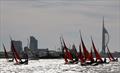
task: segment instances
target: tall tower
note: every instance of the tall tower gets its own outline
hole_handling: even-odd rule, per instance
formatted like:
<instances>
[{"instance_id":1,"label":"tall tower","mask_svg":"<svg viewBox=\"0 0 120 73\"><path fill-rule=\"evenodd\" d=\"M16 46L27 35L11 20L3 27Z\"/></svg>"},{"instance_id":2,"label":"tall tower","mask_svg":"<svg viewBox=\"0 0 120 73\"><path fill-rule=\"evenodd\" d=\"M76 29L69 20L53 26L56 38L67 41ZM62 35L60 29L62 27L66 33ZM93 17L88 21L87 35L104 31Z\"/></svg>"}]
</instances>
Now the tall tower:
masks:
<instances>
[{"instance_id":1,"label":"tall tower","mask_svg":"<svg viewBox=\"0 0 120 73\"><path fill-rule=\"evenodd\" d=\"M38 49L38 41L35 37L31 36L30 37L30 43L29 48L34 49Z\"/></svg>"},{"instance_id":2,"label":"tall tower","mask_svg":"<svg viewBox=\"0 0 120 73\"><path fill-rule=\"evenodd\" d=\"M105 33L104 28L104 16L103 18L103 22L102 25L103 23L102 32L102 52L101 50L102 55L105 55L105 35L104 31Z\"/></svg>"},{"instance_id":3,"label":"tall tower","mask_svg":"<svg viewBox=\"0 0 120 73\"><path fill-rule=\"evenodd\" d=\"M104 18L103 16L103 21L102 34L102 51L101 52L102 56L105 56L106 52L106 50L105 49L108 44L109 40L109 35L105 27L104 26Z\"/></svg>"}]
</instances>

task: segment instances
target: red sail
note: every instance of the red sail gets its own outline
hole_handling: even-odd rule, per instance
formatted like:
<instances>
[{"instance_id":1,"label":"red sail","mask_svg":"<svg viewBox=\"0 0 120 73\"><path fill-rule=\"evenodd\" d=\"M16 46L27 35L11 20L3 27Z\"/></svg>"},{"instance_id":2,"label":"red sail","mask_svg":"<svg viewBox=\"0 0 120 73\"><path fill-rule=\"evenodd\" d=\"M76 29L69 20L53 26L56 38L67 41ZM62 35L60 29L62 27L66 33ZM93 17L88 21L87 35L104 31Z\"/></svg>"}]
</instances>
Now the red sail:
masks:
<instances>
[{"instance_id":1,"label":"red sail","mask_svg":"<svg viewBox=\"0 0 120 73\"><path fill-rule=\"evenodd\" d=\"M73 60L71 53L68 51L67 47L64 47L65 51L66 51L67 57L68 59Z\"/></svg>"},{"instance_id":2,"label":"red sail","mask_svg":"<svg viewBox=\"0 0 120 73\"><path fill-rule=\"evenodd\" d=\"M67 47L62 37L64 48L64 49L68 59L73 60L71 53L69 52Z\"/></svg>"},{"instance_id":3,"label":"red sail","mask_svg":"<svg viewBox=\"0 0 120 73\"><path fill-rule=\"evenodd\" d=\"M69 63L68 62L66 52L64 55L65 64Z\"/></svg>"},{"instance_id":4,"label":"red sail","mask_svg":"<svg viewBox=\"0 0 120 73\"><path fill-rule=\"evenodd\" d=\"M79 56L82 58L84 58L83 54L81 50L81 43L79 46Z\"/></svg>"},{"instance_id":5,"label":"red sail","mask_svg":"<svg viewBox=\"0 0 120 73\"><path fill-rule=\"evenodd\" d=\"M94 51L96 56L96 60L100 60L102 63L103 61L100 55L96 49L94 44L92 39L92 43Z\"/></svg>"},{"instance_id":6,"label":"red sail","mask_svg":"<svg viewBox=\"0 0 120 73\"><path fill-rule=\"evenodd\" d=\"M89 57L90 54L89 53L85 46L83 41L81 37L81 39L82 45L84 54L85 60Z\"/></svg>"},{"instance_id":7,"label":"red sail","mask_svg":"<svg viewBox=\"0 0 120 73\"><path fill-rule=\"evenodd\" d=\"M82 63L84 63L85 62L84 57L81 50L81 43L79 46L79 58Z\"/></svg>"},{"instance_id":8,"label":"red sail","mask_svg":"<svg viewBox=\"0 0 120 73\"><path fill-rule=\"evenodd\" d=\"M12 45L11 44L14 55L14 57L17 63L18 63L17 59L19 59L20 62L21 60L21 59L14 46L13 40L11 43Z\"/></svg>"},{"instance_id":9,"label":"red sail","mask_svg":"<svg viewBox=\"0 0 120 73\"><path fill-rule=\"evenodd\" d=\"M18 62L18 61L14 52L12 44L12 40L11 43L11 50L13 55L13 59L12 60L16 59L15 60L17 64Z\"/></svg>"},{"instance_id":10,"label":"red sail","mask_svg":"<svg viewBox=\"0 0 120 73\"><path fill-rule=\"evenodd\" d=\"M91 48L91 52L87 60L92 61L90 62L94 62L92 50Z\"/></svg>"},{"instance_id":11,"label":"red sail","mask_svg":"<svg viewBox=\"0 0 120 73\"><path fill-rule=\"evenodd\" d=\"M91 57L91 61L94 62L94 59L92 49L91 50L91 54L90 52Z\"/></svg>"},{"instance_id":12,"label":"red sail","mask_svg":"<svg viewBox=\"0 0 120 73\"><path fill-rule=\"evenodd\" d=\"M5 47L4 44L3 45L5 56L6 60L8 57L8 55Z\"/></svg>"},{"instance_id":13,"label":"red sail","mask_svg":"<svg viewBox=\"0 0 120 73\"><path fill-rule=\"evenodd\" d=\"M115 60L111 53L110 52L109 48L107 46L108 54L110 61L113 60Z\"/></svg>"},{"instance_id":14,"label":"red sail","mask_svg":"<svg viewBox=\"0 0 120 73\"><path fill-rule=\"evenodd\" d=\"M109 54L107 53L109 60L112 61L112 60Z\"/></svg>"}]
</instances>

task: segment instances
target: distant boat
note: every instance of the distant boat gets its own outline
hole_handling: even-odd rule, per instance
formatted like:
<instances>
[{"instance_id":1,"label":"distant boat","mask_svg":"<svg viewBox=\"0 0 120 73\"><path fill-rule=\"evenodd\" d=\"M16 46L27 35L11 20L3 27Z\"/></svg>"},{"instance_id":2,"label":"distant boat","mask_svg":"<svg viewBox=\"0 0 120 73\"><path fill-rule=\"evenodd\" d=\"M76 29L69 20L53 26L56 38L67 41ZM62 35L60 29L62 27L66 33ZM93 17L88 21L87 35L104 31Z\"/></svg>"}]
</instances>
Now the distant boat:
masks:
<instances>
[{"instance_id":1,"label":"distant boat","mask_svg":"<svg viewBox=\"0 0 120 73\"><path fill-rule=\"evenodd\" d=\"M81 65L85 66L83 65L88 65L92 64L94 60L92 55L92 51L90 54L88 51L83 41L81 33L80 32L80 37L83 50L83 55L85 56L82 56L82 60L85 62L81 62ZM81 53L81 55L82 55L82 54Z\"/></svg>"},{"instance_id":2,"label":"distant boat","mask_svg":"<svg viewBox=\"0 0 120 73\"><path fill-rule=\"evenodd\" d=\"M112 62L118 62L118 61L117 57L116 60L112 55L107 45L107 51L108 57L111 63Z\"/></svg>"},{"instance_id":3,"label":"distant boat","mask_svg":"<svg viewBox=\"0 0 120 73\"><path fill-rule=\"evenodd\" d=\"M79 55L74 44L73 43L71 51L74 61L75 64L77 64L79 60Z\"/></svg>"},{"instance_id":4,"label":"distant boat","mask_svg":"<svg viewBox=\"0 0 120 73\"><path fill-rule=\"evenodd\" d=\"M101 57L96 48L92 39L90 40L92 40L92 44L94 51L96 57L96 61L99 63L103 63L102 57Z\"/></svg>"},{"instance_id":5,"label":"distant boat","mask_svg":"<svg viewBox=\"0 0 120 73\"><path fill-rule=\"evenodd\" d=\"M106 57L105 56L106 52L105 49L107 45L107 47L107 51L108 57L110 61L111 63L111 61L114 62L118 61L117 57L116 60L112 55L108 47L107 44L108 46L109 39L109 35L106 29L104 26L104 16L103 19L103 25L102 40L102 49L101 54L97 51L97 50L93 41L91 37L92 45L91 51L90 54L86 47L84 43L80 32L81 45L80 43L79 48L79 54L77 51L74 44L72 47L72 51L70 51L67 47L63 38L64 37L60 38L63 40L61 41L62 49L64 50L63 53L64 51L64 56L65 64L73 63L72 64L79 62L77 61L80 61L82 66L90 65L95 66L99 64L106 64L110 63L106 61ZM107 34L108 35L107 42L108 43L105 43L106 37L105 39L105 34ZM94 60L92 48L93 49L95 54L95 58ZM101 55L102 54L104 58L104 60L103 60ZM83 49L83 53L82 54L81 47Z\"/></svg>"},{"instance_id":6,"label":"distant boat","mask_svg":"<svg viewBox=\"0 0 120 73\"><path fill-rule=\"evenodd\" d=\"M11 41L11 45L14 58L16 62L15 65L24 64L28 64L28 57L26 53L26 57L27 57L25 61L22 61L21 57L20 56L16 50L15 46L14 45L13 41Z\"/></svg>"},{"instance_id":7,"label":"distant boat","mask_svg":"<svg viewBox=\"0 0 120 73\"><path fill-rule=\"evenodd\" d=\"M66 64L73 64L74 62L72 55L68 49L63 38L63 36L61 39L63 44L64 54L65 65Z\"/></svg>"},{"instance_id":8,"label":"distant boat","mask_svg":"<svg viewBox=\"0 0 120 73\"><path fill-rule=\"evenodd\" d=\"M79 54L78 55L81 63L84 63L85 62L83 52L82 54L81 45L80 43L79 48Z\"/></svg>"},{"instance_id":9,"label":"distant boat","mask_svg":"<svg viewBox=\"0 0 120 73\"><path fill-rule=\"evenodd\" d=\"M6 58L8 62L13 62L13 58L12 60L8 59L10 58L7 52L4 44L3 45L5 57Z\"/></svg>"},{"instance_id":10,"label":"distant boat","mask_svg":"<svg viewBox=\"0 0 120 73\"><path fill-rule=\"evenodd\" d=\"M83 40L81 35L81 42L83 50L84 58L86 60L87 60L90 54L86 48L86 47L83 41Z\"/></svg>"},{"instance_id":11,"label":"distant boat","mask_svg":"<svg viewBox=\"0 0 120 73\"><path fill-rule=\"evenodd\" d=\"M8 62L8 54L4 45L3 43L4 53L5 57L7 60Z\"/></svg>"}]
</instances>

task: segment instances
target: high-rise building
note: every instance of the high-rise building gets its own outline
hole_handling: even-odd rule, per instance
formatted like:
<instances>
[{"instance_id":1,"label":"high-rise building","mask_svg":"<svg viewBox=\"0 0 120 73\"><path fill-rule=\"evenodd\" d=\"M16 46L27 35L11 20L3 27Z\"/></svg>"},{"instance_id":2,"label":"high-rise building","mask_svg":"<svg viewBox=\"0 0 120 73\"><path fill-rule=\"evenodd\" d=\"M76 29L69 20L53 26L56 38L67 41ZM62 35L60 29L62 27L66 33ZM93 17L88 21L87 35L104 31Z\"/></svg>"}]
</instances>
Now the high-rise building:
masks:
<instances>
[{"instance_id":1,"label":"high-rise building","mask_svg":"<svg viewBox=\"0 0 120 73\"><path fill-rule=\"evenodd\" d=\"M38 49L38 41L35 37L31 36L30 37L30 43L29 48L32 49Z\"/></svg>"},{"instance_id":2,"label":"high-rise building","mask_svg":"<svg viewBox=\"0 0 120 73\"><path fill-rule=\"evenodd\" d=\"M18 53L22 53L23 49L22 51L22 43L23 42L19 41L12 40L13 43Z\"/></svg>"}]
</instances>

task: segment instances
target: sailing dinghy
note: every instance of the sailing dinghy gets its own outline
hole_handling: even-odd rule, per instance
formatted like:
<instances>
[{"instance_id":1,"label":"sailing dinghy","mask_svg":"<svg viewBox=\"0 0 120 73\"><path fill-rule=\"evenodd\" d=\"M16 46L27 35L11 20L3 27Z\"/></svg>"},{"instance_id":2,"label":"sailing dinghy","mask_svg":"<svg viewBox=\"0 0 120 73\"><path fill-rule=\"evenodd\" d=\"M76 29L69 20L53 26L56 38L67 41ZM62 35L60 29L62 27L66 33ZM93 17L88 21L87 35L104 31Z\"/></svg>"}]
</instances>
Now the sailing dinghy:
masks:
<instances>
[{"instance_id":1,"label":"sailing dinghy","mask_svg":"<svg viewBox=\"0 0 120 73\"><path fill-rule=\"evenodd\" d=\"M11 46L13 54L13 56L16 62L15 65L26 64L28 64L28 58L24 61L23 62L15 47L13 41L11 41ZM27 57L28 57L28 56L27 55Z\"/></svg>"},{"instance_id":2,"label":"sailing dinghy","mask_svg":"<svg viewBox=\"0 0 120 73\"><path fill-rule=\"evenodd\" d=\"M3 43L4 53L5 57L7 61L9 61L8 58L8 54L4 45Z\"/></svg>"},{"instance_id":3,"label":"sailing dinghy","mask_svg":"<svg viewBox=\"0 0 120 73\"><path fill-rule=\"evenodd\" d=\"M63 36L61 39L63 44L64 54L64 55L65 64L74 64L75 61L74 61L71 53L68 49L63 38Z\"/></svg>"},{"instance_id":4,"label":"sailing dinghy","mask_svg":"<svg viewBox=\"0 0 120 73\"><path fill-rule=\"evenodd\" d=\"M111 62L118 62L118 58L115 59L112 55L107 45L107 53L108 51L107 55L108 53L108 57L110 61Z\"/></svg>"}]
</instances>

